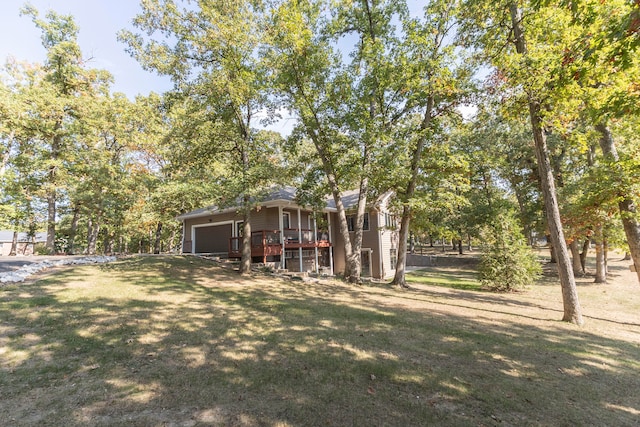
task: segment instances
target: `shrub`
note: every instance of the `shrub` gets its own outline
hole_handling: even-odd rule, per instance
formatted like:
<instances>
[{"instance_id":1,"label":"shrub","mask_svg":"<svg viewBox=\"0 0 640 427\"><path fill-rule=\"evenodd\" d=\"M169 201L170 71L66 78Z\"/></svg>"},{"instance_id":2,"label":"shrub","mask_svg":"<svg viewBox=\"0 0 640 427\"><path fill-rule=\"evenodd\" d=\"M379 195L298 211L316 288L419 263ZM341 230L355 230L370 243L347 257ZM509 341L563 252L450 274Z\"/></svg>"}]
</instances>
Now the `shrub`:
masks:
<instances>
[{"instance_id":1,"label":"shrub","mask_svg":"<svg viewBox=\"0 0 640 427\"><path fill-rule=\"evenodd\" d=\"M37 243L35 246L34 250L34 254L37 255L50 255L50 251L47 249L45 245L41 243Z\"/></svg>"},{"instance_id":2,"label":"shrub","mask_svg":"<svg viewBox=\"0 0 640 427\"><path fill-rule=\"evenodd\" d=\"M519 289L535 282L540 276L542 272L540 264L535 255L527 244L514 218L507 216L498 216L495 223L484 231L485 248L479 268L480 278L483 287L496 291L511 291Z\"/></svg>"}]
</instances>

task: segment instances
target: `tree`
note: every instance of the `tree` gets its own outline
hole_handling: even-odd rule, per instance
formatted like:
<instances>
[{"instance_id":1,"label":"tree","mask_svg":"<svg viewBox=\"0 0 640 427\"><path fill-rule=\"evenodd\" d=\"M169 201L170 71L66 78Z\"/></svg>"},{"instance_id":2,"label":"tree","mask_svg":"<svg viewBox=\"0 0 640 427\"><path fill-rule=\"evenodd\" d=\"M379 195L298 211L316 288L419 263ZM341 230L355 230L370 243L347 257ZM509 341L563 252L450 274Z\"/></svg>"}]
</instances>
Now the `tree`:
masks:
<instances>
[{"instance_id":1,"label":"tree","mask_svg":"<svg viewBox=\"0 0 640 427\"><path fill-rule=\"evenodd\" d=\"M77 42L78 28L71 16L59 15L52 11L48 12L44 20L40 19L37 10L29 5L22 9L23 14L31 16L33 22L42 32L42 43L47 51L47 58L42 69L43 74L35 86L36 91L30 103L28 114L30 121L27 125L32 133L31 138L42 144L42 167L46 169L47 179L43 185L47 206L47 234L46 249L51 252L55 252L56 223L58 199L64 184L65 160L73 151L73 126L78 113L78 102L85 102L81 94L88 95L110 78L105 72L84 69L81 52Z\"/></svg>"},{"instance_id":2,"label":"tree","mask_svg":"<svg viewBox=\"0 0 640 427\"><path fill-rule=\"evenodd\" d=\"M326 180L326 188L334 199L338 213L338 230L344 243L346 260L345 277L349 282L357 282L360 278L360 249L372 153L370 135L366 130L356 132L353 139L348 132L348 124L362 123L363 118L353 113L349 122L347 108L354 107L362 114L362 100L354 100L354 70L348 70L331 44L331 33L328 22L322 18L324 2L304 1L285 1L276 8L271 19L270 44L268 52L269 62L274 71L274 82L286 106L298 116L300 124L294 134L300 140L307 137L312 143ZM359 183L356 228L356 235L354 241L350 238L342 195L346 191L351 189ZM318 195L324 192L316 188L313 193ZM370 90L364 95L371 99Z\"/></svg>"},{"instance_id":3,"label":"tree","mask_svg":"<svg viewBox=\"0 0 640 427\"><path fill-rule=\"evenodd\" d=\"M22 13L31 16L34 23L42 32L42 42L47 52L47 59L42 67L37 66L25 69L21 76L14 77L16 82L21 82L18 90L25 101L20 116L23 118L14 130L19 131L23 144L30 145L34 153L34 167L43 173L37 175L41 177L39 194L46 200L47 212L47 240L46 247L49 252L55 252L56 224L60 199L65 193L70 175L70 170L78 148L75 142L78 135L78 121L98 95L106 93L111 77L105 71L85 69L77 41L78 29L71 16L59 15L52 11L48 12L44 20L39 18L38 11L30 6L23 8Z\"/></svg>"},{"instance_id":4,"label":"tree","mask_svg":"<svg viewBox=\"0 0 640 427\"><path fill-rule=\"evenodd\" d=\"M562 64L562 38L561 29L565 27L567 16L554 8L533 9L529 4L525 2L526 14L517 3L510 1L499 4L470 0L465 6L467 20L465 26L466 31L482 50L485 58L491 58L498 70L510 84L512 90L521 90L528 109L547 221L552 244L558 261L557 265L561 284L564 308L563 320L581 325L583 321L572 267L563 231L556 191L554 175L550 160L545 125L545 110L549 92L553 90L554 76L550 71L559 69ZM552 28L558 30L552 34L547 33L550 18L554 23Z\"/></svg>"},{"instance_id":5,"label":"tree","mask_svg":"<svg viewBox=\"0 0 640 427\"><path fill-rule=\"evenodd\" d=\"M567 25L574 35L564 51L559 76L563 94L571 93L573 102L581 101L580 109L581 119L593 126L598 134L599 144L609 169L609 174L601 176L605 179L611 178L609 190L612 198L616 198L629 248L640 282L640 221L637 210L637 192L634 188L633 166L629 167L633 160L620 158L617 145L627 143L622 138L615 142L611 127L615 121L629 121L638 116L635 108L638 98L637 82L640 77L640 62L636 54L639 46L640 6L637 1L616 0L608 2L560 2L560 6L571 18Z\"/></svg>"},{"instance_id":6,"label":"tree","mask_svg":"<svg viewBox=\"0 0 640 427\"><path fill-rule=\"evenodd\" d=\"M445 129L437 122L447 115L455 114L455 108L469 92L470 87L469 83L470 71L467 67L456 62L455 46L448 42L452 36L458 4L445 1L431 1L425 9L424 20L414 19L407 19L404 24L406 35L402 46L406 51L402 61L402 66L397 68L411 77L404 79L394 76L397 83L391 87L398 92L408 94L402 100L394 112L395 118L408 111L418 116L419 120L407 122L419 124L412 129L418 137L412 139L408 148L409 154L406 164L399 166L407 172L400 182L395 183L398 197L402 204L402 211L399 234L398 257L393 284L402 287L406 287L405 272L407 248L412 212L412 200L415 196L421 173L422 158L430 140L436 138L438 132Z\"/></svg>"},{"instance_id":7,"label":"tree","mask_svg":"<svg viewBox=\"0 0 640 427\"><path fill-rule=\"evenodd\" d=\"M435 2L424 21L410 18L405 2L368 0L360 2L343 1L335 4L327 11L328 1L288 1L281 4L274 15L272 64L276 71L276 80L288 107L300 117L303 132L314 144L327 181L327 186L338 207L339 229L346 246L347 262L346 276L352 280L358 280L360 265L361 228L367 198L393 188L404 203L396 283L404 287L404 268L406 256L406 241L409 233L410 203L414 193L422 155L427 140L433 136L436 118L450 111L460 97L460 91L455 82L460 76L448 68L454 64L451 47L443 46L451 24L452 9L444 2ZM349 238L341 195L342 191L358 186L359 194L354 239ZM348 51L351 61L346 63L335 47L339 44ZM396 28L396 21L403 27Z\"/></svg>"},{"instance_id":8,"label":"tree","mask_svg":"<svg viewBox=\"0 0 640 427\"><path fill-rule=\"evenodd\" d=\"M527 244L511 212L506 211L499 213L485 231L483 240L487 246L483 253L479 269L480 278L483 285L492 290L499 291L510 291L517 290L533 283L538 279L542 272L540 265L535 255Z\"/></svg>"},{"instance_id":9,"label":"tree","mask_svg":"<svg viewBox=\"0 0 640 427\"><path fill-rule=\"evenodd\" d=\"M143 11L134 19L134 25L150 36L146 40L142 35L127 31L121 32L119 38L128 44L128 51L146 68L172 77L177 89L194 101L193 105L204 109L211 124L224 131L217 135L221 138L210 142L218 146L217 154L223 156L228 163L228 170L233 172L225 183L228 192L238 195L242 206L243 224L243 244L240 274L250 272L251 256L251 210L255 201L253 197L265 188L269 181L264 179L264 175L255 171L265 171L260 162L260 144L266 141L256 138L255 117L266 112L269 117L273 115L274 109L265 80L266 69L257 53L264 37L264 24L261 20L263 6L261 1L202 2L196 5L178 3L168 0L151 0L143 4ZM166 36L159 40L153 38L154 33Z\"/></svg>"}]
</instances>

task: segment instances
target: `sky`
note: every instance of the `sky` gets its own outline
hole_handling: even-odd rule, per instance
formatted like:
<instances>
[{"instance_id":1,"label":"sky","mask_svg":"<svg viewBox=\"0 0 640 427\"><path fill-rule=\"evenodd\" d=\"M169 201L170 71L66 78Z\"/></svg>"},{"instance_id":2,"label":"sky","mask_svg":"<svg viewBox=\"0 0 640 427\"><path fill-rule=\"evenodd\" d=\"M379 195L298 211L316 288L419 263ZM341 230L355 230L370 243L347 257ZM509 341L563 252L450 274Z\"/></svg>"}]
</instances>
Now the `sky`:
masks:
<instances>
[{"instance_id":1,"label":"sky","mask_svg":"<svg viewBox=\"0 0 640 427\"><path fill-rule=\"evenodd\" d=\"M138 94L148 95L151 91L161 93L173 87L169 79L143 69L125 50L125 45L117 40L116 33L125 28L132 28L131 22L140 9L138 0L31 0L28 2L40 12L40 17L44 18L47 11L53 10L59 14L71 14L79 28L78 40L84 57L91 60L87 63L90 68L107 69L114 77L113 92L124 92L131 100ZM0 0L0 60L3 64L8 56L13 56L16 60L42 63L46 58L46 53L40 38L41 33L35 26L29 16L20 16L20 9L26 4L26 0Z\"/></svg>"},{"instance_id":2,"label":"sky","mask_svg":"<svg viewBox=\"0 0 640 427\"><path fill-rule=\"evenodd\" d=\"M138 94L147 95L151 92L161 93L173 88L169 78L143 69L138 62L125 52L125 45L117 40L117 33L123 29L132 29L132 19L140 11L139 0L30 0L29 3L35 7L43 19L47 11L53 10L59 14L71 14L79 28L78 41L84 57L91 60L87 64L90 68L107 69L114 77L112 92L122 92L132 99ZM29 16L20 16L20 9L26 4L27 0L0 0L0 63L4 63L9 56L13 56L16 60L42 63L46 58L46 53L40 39L41 33L35 26ZM284 112L284 118L268 128L287 134L291 132L291 127L295 121ZM419 13L425 0L408 0L412 13Z\"/></svg>"}]
</instances>

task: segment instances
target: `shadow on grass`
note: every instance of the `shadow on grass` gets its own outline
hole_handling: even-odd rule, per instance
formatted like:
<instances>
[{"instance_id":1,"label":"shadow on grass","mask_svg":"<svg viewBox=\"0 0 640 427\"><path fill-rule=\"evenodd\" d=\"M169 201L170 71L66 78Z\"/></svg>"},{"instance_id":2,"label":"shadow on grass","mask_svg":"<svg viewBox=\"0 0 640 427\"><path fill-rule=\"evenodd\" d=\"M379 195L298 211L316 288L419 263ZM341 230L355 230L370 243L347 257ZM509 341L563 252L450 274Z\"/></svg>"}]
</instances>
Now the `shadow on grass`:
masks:
<instances>
[{"instance_id":1,"label":"shadow on grass","mask_svg":"<svg viewBox=\"0 0 640 427\"><path fill-rule=\"evenodd\" d=\"M35 284L0 291L0 349L3 354L0 381L0 419L10 420L12 425L263 425L267 426L330 425L636 425L640 409L640 397L628 391L640 389L639 339L614 339L551 322L543 326L519 322L515 315L511 322L496 322L481 316L483 308L468 305L505 302L488 294L454 290L446 295L421 291L403 293L381 286L359 288L337 283L313 285L267 277L244 278L194 257L136 258L114 264L67 270ZM455 311L456 304L478 311L475 319ZM515 309L519 304L515 298L509 302Z\"/></svg>"},{"instance_id":2,"label":"shadow on grass","mask_svg":"<svg viewBox=\"0 0 640 427\"><path fill-rule=\"evenodd\" d=\"M463 270L459 268L454 270L448 269L441 269L436 267L432 267L413 271L407 274L407 278L409 281L438 286L442 286L454 289L482 291L481 283L480 285L477 272L472 270Z\"/></svg>"}]
</instances>

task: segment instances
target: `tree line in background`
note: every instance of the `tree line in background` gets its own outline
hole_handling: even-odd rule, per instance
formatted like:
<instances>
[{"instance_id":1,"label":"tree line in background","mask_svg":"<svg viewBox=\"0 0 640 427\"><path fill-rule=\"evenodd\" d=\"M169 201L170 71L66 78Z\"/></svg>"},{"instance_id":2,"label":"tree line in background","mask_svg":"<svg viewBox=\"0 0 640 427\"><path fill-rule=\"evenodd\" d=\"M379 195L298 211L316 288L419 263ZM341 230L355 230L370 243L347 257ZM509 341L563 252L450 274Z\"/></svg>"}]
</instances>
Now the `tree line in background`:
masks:
<instances>
[{"instance_id":1,"label":"tree line in background","mask_svg":"<svg viewBox=\"0 0 640 427\"><path fill-rule=\"evenodd\" d=\"M418 12L412 2L392 0L280 0L186 3L168 0L148 0L134 19L135 31L121 31L119 38L145 69L172 77L174 91L129 99L110 90L111 75L88 67L77 44L78 29L72 17L49 12L43 20L31 6L22 10L41 31L48 58L40 65L9 60L3 69L0 102L1 168L0 227L33 233L46 228L48 252L159 252L177 250L182 237L176 215L209 204L224 206L240 204L244 220L242 272L250 271L251 212L256 197L274 184L296 183L301 204L318 205L326 194L332 195L339 212L338 230L346 244L346 280L359 281L363 221L367 203L388 190L395 190L400 233L395 285L405 286L404 271L409 235L454 240L462 251L464 239L481 239L494 255L483 265L487 276L500 275L504 265L527 266L529 254L521 248L547 236L560 274L566 321L582 323L574 276L582 273L590 241L596 242L596 281L606 281L606 251L613 246L628 252L640 274L640 226L637 208L640 182L639 99L640 3L636 0L527 1L431 0ZM354 239L350 239L341 193L359 188ZM263 130L286 111L297 121L290 135ZM462 105L478 106L475 116L464 120L459 112ZM505 287L519 280L507 274Z\"/></svg>"}]
</instances>

